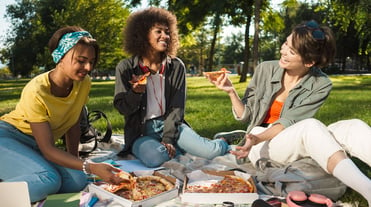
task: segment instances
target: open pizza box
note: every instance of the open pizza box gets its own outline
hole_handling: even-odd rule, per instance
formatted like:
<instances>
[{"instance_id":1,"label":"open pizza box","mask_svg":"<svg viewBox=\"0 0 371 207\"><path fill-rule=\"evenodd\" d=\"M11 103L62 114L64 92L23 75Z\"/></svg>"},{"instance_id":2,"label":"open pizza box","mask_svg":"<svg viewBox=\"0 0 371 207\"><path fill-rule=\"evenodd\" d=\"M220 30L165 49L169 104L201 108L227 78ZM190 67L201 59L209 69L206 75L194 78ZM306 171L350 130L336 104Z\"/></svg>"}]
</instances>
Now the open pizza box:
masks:
<instances>
[{"instance_id":1,"label":"open pizza box","mask_svg":"<svg viewBox=\"0 0 371 207\"><path fill-rule=\"evenodd\" d=\"M138 201L134 201L126 199L120 196L110 192L106 190L101 186L96 185L93 183L89 184L85 190L87 192L94 194L100 200L110 200L109 206L113 206L134 207L151 207L163 202L170 200L178 196L179 190L179 185L180 181L173 177L168 175L165 175L157 171L151 171L149 175L154 175L159 176L166 179L174 184L174 188L146 199Z\"/></svg>"},{"instance_id":2,"label":"open pizza box","mask_svg":"<svg viewBox=\"0 0 371 207\"><path fill-rule=\"evenodd\" d=\"M249 204L253 203L257 199L259 199L259 195L257 194L257 190L252 178L249 174L238 171L223 171L205 170L201 170L196 172L195 171L185 177L182 192L180 196L182 203L213 204L220 204L226 201L232 202L236 204ZM242 178L250 183L252 188L252 192L250 193L203 193L187 192L187 185L191 183L199 182L202 186L202 183L207 184L210 180L210 184L216 177L223 177L226 175L234 175ZM208 178L205 181L204 178Z\"/></svg>"}]
</instances>

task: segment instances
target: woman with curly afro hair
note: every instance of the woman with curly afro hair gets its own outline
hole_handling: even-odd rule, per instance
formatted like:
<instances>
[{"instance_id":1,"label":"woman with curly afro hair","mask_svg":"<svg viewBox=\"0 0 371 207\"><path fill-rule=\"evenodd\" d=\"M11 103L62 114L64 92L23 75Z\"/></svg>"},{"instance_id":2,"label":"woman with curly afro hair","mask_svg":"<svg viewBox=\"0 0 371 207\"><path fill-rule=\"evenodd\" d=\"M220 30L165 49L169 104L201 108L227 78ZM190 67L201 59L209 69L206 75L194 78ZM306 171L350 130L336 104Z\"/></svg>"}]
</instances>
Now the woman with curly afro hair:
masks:
<instances>
[{"instance_id":1,"label":"woman with curly afro hair","mask_svg":"<svg viewBox=\"0 0 371 207\"><path fill-rule=\"evenodd\" d=\"M179 45L176 16L164 9L151 7L132 13L129 17L123 33L124 41L124 50L133 56L121 61L116 68L116 77L114 101L114 107L125 117L125 147L119 155L123 156L131 153L149 167L157 167L179 154L187 152L193 155L209 159L222 155L231 150L227 142L222 139L212 140L204 138L194 132L184 119L186 94L186 69L183 61L175 56Z\"/></svg>"}]
</instances>

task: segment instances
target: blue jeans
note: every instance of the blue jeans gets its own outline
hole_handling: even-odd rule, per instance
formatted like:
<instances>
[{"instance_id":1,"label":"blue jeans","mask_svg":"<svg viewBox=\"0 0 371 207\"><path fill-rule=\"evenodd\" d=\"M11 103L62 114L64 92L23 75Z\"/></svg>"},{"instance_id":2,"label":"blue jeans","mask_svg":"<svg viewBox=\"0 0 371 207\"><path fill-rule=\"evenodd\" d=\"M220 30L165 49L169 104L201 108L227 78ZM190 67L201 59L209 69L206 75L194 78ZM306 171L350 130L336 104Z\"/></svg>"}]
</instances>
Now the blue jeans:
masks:
<instances>
[{"instance_id":1,"label":"blue jeans","mask_svg":"<svg viewBox=\"0 0 371 207\"><path fill-rule=\"evenodd\" d=\"M39 201L47 197L48 194L79 192L87 185L87 177L82 171L66 168L53 163L45 159L41 153L35 141L32 137L25 134L6 122L0 120L0 178L5 182L27 181L31 202Z\"/></svg>"},{"instance_id":2,"label":"blue jeans","mask_svg":"<svg viewBox=\"0 0 371 207\"><path fill-rule=\"evenodd\" d=\"M138 138L134 143L132 147L132 153L148 167L157 167L161 165L165 162L170 160L168 153L164 145L161 144L163 129L164 125L164 121L159 119L155 119L146 121L144 136ZM182 154L186 152L196 156L201 157L207 159L212 159L218 156L224 155L232 149L224 140L220 139L211 140L200 136L187 125L185 124L181 124L178 129L180 134L174 145L176 149L178 155Z\"/></svg>"}]
</instances>

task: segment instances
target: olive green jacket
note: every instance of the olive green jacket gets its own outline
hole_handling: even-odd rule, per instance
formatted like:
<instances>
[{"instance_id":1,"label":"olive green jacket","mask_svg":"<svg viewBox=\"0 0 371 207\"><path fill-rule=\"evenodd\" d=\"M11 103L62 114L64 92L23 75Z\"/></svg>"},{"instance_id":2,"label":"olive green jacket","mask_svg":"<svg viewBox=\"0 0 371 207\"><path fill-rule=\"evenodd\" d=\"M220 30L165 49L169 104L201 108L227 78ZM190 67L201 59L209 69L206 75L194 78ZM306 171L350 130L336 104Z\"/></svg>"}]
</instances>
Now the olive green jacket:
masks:
<instances>
[{"instance_id":1,"label":"olive green jacket","mask_svg":"<svg viewBox=\"0 0 371 207\"><path fill-rule=\"evenodd\" d=\"M247 132L251 132L251 129L262 124L270 107L274 100L278 91L282 88L282 78L284 73L284 69L280 67L278 61L267 61L258 65L241 101L245 104L245 111L241 117L237 117L234 112L235 119L245 122L248 122ZM286 128L301 120L313 117L329 95L332 88L332 83L328 76L319 69L313 67L290 92L284 103L279 119L272 124L281 124Z\"/></svg>"}]
</instances>

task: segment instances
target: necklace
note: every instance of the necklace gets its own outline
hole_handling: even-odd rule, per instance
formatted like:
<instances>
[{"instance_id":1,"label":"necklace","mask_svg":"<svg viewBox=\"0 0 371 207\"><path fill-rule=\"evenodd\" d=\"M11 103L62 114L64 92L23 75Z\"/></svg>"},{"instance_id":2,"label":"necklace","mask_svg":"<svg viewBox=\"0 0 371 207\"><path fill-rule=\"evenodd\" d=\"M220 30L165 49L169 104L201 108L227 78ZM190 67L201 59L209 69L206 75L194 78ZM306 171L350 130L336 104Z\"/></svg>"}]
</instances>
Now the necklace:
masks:
<instances>
[{"instance_id":1,"label":"necklace","mask_svg":"<svg viewBox=\"0 0 371 207\"><path fill-rule=\"evenodd\" d=\"M56 84L52 79L49 79L51 89L50 89L52 94L53 94L58 97L67 97L70 93L73 87L73 85L68 87L61 87Z\"/></svg>"}]
</instances>

